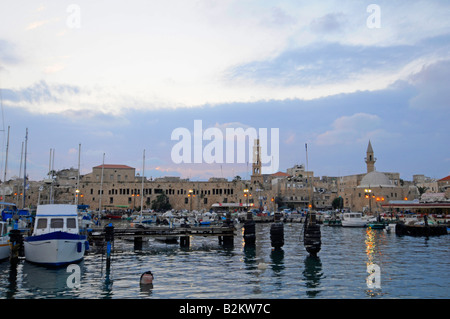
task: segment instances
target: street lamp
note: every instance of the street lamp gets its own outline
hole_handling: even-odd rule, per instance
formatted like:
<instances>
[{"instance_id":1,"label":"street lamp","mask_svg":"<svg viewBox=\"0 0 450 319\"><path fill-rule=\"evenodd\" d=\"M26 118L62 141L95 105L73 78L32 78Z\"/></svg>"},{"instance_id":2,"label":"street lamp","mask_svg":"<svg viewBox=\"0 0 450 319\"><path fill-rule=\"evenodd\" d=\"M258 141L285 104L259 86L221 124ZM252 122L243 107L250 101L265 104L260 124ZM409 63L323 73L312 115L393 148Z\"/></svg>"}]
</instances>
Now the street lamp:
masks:
<instances>
[{"instance_id":1,"label":"street lamp","mask_svg":"<svg viewBox=\"0 0 450 319\"><path fill-rule=\"evenodd\" d=\"M372 190L370 189L365 189L365 198L368 198L369 200L369 214L371 214L371 194Z\"/></svg>"},{"instance_id":2,"label":"street lamp","mask_svg":"<svg viewBox=\"0 0 450 319\"><path fill-rule=\"evenodd\" d=\"M246 205L248 211L248 206L249 202L248 198L249 194L249 189L245 189L243 190L244 194L244 197L246 197Z\"/></svg>"},{"instance_id":3,"label":"street lamp","mask_svg":"<svg viewBox=\"0 0 450 319\"><path fill-rule=\"evenodd\" d=\"M189 201L189 205L190 209L189 211L191 214L192 210L192 204L193 190L191 189L189 189L188 193Z\"/></svg>"}]
</instances>

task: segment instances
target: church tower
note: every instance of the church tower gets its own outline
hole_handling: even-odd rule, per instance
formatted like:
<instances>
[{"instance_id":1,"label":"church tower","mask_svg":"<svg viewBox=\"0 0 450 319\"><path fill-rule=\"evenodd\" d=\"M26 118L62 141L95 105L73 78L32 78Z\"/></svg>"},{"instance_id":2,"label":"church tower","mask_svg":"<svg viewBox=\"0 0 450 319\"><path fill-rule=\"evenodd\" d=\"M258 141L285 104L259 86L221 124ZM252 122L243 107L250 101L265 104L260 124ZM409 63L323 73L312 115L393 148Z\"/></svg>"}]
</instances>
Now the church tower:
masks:
<instances>
[{"instance_id":1,"label":"church tower","mask_svg":"<svg viewBox=\"0 0 450 319\"><path fill-rule=\"evenodd\" d=\"M254 185L258 183L262 186L263 184L263 177L261 171L261 158L260 154L261 154L260 148L259 139L255 139L254 141L253 152L253 159L252 168L251 183Z\"/></svg>"},{"instance_id":2,"label":"church tower","mask_svg":"<svg viewBox=\"0 0 450 319\"><path fill-rule=\"evenodd\" d=\"M367 173L369 173L376 170L374 165L376 161L376 159L374 156L374 154L370 140L367 148L365 161L367 166Z\"/></svg>"}]
</instances>

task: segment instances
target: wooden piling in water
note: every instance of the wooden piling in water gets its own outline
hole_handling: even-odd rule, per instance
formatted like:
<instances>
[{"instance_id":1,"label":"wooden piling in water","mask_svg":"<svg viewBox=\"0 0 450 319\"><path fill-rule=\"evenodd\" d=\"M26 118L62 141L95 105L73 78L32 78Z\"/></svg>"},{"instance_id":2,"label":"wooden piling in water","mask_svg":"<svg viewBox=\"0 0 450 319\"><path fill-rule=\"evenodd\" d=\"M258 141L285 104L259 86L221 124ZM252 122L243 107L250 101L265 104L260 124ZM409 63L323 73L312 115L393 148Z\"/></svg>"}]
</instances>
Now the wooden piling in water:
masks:
<instances>
[{"instance_id":1,"label":"wooden piling in water","mask_svg":"<svg viewBox=\"0 0 450 319\"><path fill-rule=\"evenodd\" d=\"M255 226L255 221L253 220L253 216L251 212L247 212L247 216L246 220L244 224L244 240L246 245L254 245L256 241Z\"/></svg>"},{"instance_id":2,"label":"wooden piling in water","mask_svg":"<svg viewBox=\"0 0 450 319\"><path fill-rule=\"evenodd\" d=\"M190 237L188 236L180 236L180 247L183 248L189 247L190 243Z\"/></svg>"},{"instance_id":3,"label":"wooden piling in water","mask_svg":"<svg viewBox=\"0 0 450 319\"><path fill-rule=\"evenodd\" d=\"M112 248L112 244L114 240L114 227L111 223L106 226L105 227L105 240L107 245L106 248L106 268L108 269L110 268L111 256Z\"/></svg>"},{"instance_id":4,"label":"wooden piling in water","mask_svg":"<svg viewBox=\"0 0 450 319\"><path fill-rule=\"evenodd\" d=\"M272 246L276 249L280 249L284 244L284 226L282 222L280 222L281 217L279 212L276 212L274 218L274 222L271 226L270 233L271 242Z\"/></svg>"}]
</instances>

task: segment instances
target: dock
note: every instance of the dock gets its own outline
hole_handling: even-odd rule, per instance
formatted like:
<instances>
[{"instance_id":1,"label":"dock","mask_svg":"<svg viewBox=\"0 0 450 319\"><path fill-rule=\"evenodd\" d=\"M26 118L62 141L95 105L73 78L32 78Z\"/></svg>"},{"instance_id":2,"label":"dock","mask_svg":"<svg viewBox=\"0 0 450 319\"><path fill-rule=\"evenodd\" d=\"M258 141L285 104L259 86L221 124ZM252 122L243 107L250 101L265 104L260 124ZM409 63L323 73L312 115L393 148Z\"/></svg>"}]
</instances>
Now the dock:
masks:
<instances>
[{"instance_id":1,"label":"dock","mask_svg":"<svg viewBox=\"0 0 450 319\"><path fill-rule=\"evenodd\" d=\"M397 223L395 230L397 235L423 236L437 236L444 235L448 234L447 225L406 225L402 223Z\"/></svg>"},{"instance_id":2,"label":"dock","mask_svg":"<svg viewBox=\"0 0 450 319\"><path fill-rule=\"evenodd\" d=\"M209 237L213 236L218 238L220 243L226 244L233 243L236 230L233 225L219 225L178 227L162 226L147 226L137 227L117 228L113 227L111 240L120 239L133 239L135 247L139 248L142 244L144 238L154 237L153 238L165 239L180 238L180 247L185 247L189 246L190 238L194 236ZM94 228L88 234L88 241L98 246L102 245L107 239L108 232L106 227L104 228Z\"/></svg>"}]
</instances>

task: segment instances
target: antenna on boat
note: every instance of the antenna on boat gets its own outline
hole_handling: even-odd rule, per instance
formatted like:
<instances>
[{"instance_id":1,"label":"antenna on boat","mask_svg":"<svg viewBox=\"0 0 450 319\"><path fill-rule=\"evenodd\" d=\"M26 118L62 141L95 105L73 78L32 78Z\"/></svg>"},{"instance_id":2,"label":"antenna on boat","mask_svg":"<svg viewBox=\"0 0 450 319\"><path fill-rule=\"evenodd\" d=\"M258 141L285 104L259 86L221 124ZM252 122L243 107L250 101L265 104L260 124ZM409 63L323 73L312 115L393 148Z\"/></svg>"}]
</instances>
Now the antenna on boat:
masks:
<instances>
[{"instance_id":1,"label":"antenna on boat","mask_svg":"<svg viewBox=\"0 0 450 319\"><path fill-rule=\"evenodd\" d=\"M78 157L78 165L77 180L75 194L75 205L78 205L78 198L80 190L79 189L80 170L80 161L81 147L81 143L79 144Z\"/></svg>"},{"instance_id":2,"label":"antenna on boat","mask_svg":"<svg viewBox=\"0 0 450 319\"><path fill-rule=\"evenodd\" d=\"M54 173L54 163L55 149L51 148L50 150L49 161L49 171L48 175L50 180L50 189L49 200L49 204L53 204L54 203L53 194L53 185L54 179L53 181Z\"/></svg>"}]
</instances>

